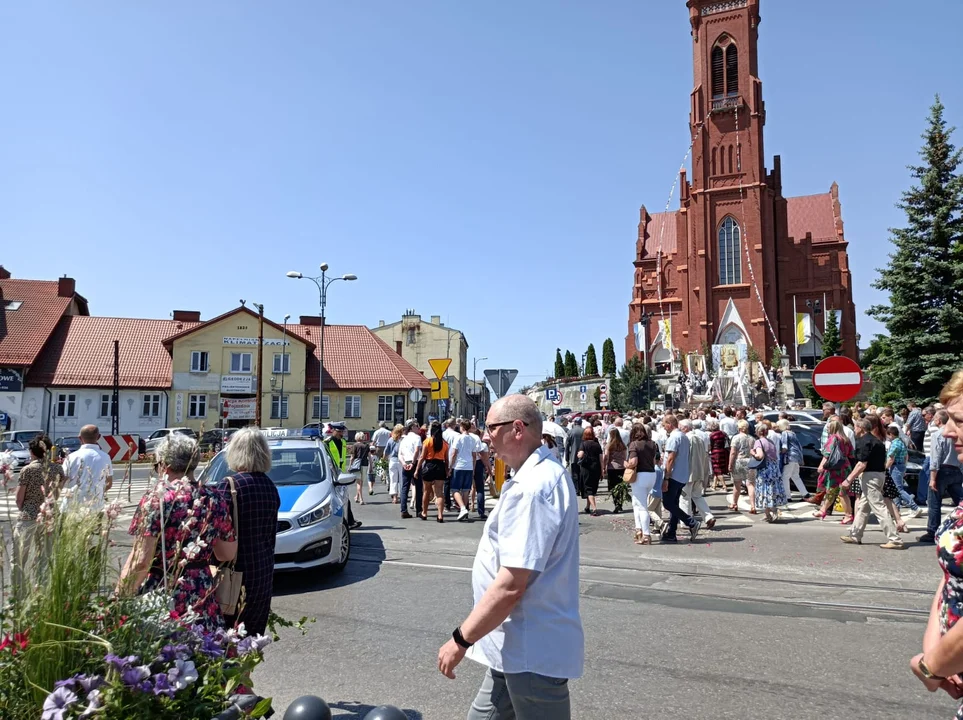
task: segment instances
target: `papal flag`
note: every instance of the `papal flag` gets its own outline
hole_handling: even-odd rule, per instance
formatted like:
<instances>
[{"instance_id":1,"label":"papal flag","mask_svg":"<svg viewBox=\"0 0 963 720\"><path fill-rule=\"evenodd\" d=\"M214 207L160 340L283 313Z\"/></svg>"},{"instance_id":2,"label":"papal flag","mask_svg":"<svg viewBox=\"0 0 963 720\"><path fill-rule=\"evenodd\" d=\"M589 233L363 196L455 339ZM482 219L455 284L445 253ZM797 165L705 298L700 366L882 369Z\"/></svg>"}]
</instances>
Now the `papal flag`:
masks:
<instances>
[{"instance_id":1,"label":"papal flag","mask_svg":"<svg viewBox=\"0 0 963 720\"><path fill-rule=\"evenodd\" d=\"M666 318L660 321L662 332L662 342L664 347L669 350L672 350L671 333L671 318Z\"/></svg>"},{"instance_id":2,"label":"papal flag","mask_svg":"<svg viewBox=\"0 0 963 720\"><path fill-rule=\"evenodd\" d=\"M797 345L803 345L809 342L812 336L811 317L808 313L796 313L796 339Z\"/></svg>"},{"instance_id":3,"label":"papal flag","mask_svg":"<svg viewBox=\"0 0 963 720\"><path fill-rule=\"evenodd\" d=\"M638 322L635 327L634 331L635 335L635 343L637 351L642 351L646 350L645 326L642 322Z\"/></svg>"}]
</instances>

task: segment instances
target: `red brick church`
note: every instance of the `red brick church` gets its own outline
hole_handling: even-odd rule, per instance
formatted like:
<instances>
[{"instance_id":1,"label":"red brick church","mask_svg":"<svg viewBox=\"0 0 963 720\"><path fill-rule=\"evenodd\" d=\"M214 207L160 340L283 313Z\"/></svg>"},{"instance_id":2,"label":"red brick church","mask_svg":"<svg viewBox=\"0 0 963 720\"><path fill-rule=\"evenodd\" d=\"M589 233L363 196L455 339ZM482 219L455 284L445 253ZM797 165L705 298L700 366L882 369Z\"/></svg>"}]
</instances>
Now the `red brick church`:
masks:
<instances>
[{"instance_id":1,"label":"red brick church","mask_svg":"<svg viewBox=\"0 0 963 720\"><path fill-rule=\"evenodd\" d=\"M771 358L774 345L784 346L793 364L812 365L821 353L821 338L828 310L835 310L839 320L843 354L855 358L857 346L854 303L837 184L824 194L787 198L783 196L781 158L775 155L771 172L765 168L764 132L766 112L758 70L759 0L688 0L694 61L694 76L689 123L693 144L691 179L683 169L678 182L679 210L654 214L641 207L635 262L634 290L629 310L626 356L647 357L650 365L663 372L677 372L685 356L700 352L704 344L753 347L762 359Z\"/></svg>"}]
</instances>

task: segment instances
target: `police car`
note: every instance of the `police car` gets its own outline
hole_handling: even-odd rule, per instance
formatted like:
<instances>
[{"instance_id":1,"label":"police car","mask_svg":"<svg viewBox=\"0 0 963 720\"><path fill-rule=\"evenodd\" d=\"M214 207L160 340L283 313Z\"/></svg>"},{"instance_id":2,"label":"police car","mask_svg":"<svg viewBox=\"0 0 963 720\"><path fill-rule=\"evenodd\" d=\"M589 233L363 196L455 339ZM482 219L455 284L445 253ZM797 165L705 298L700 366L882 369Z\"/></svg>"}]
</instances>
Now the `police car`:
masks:
<instances>
[{"instance_id":1,"label":"police car","mask_svg":"<svg viewBox=\"0 0 963 720\"><path fill-rule=\"evenodd\" d=\"M316 439L302 437L299 431L264 431L272 457L272 468L269 475L277 488L281 502L279 510L275 551L275 571L304 570L323 567L334 572L341 572L348 562L351 544L350 533L345 515L348 501L347 488L355 484L356 476L349 474L337 474L325 446ZM200 481L209 484L219 484L230 474L224 450L217 454L203 471Z\"/></svg>"}]
</instances>

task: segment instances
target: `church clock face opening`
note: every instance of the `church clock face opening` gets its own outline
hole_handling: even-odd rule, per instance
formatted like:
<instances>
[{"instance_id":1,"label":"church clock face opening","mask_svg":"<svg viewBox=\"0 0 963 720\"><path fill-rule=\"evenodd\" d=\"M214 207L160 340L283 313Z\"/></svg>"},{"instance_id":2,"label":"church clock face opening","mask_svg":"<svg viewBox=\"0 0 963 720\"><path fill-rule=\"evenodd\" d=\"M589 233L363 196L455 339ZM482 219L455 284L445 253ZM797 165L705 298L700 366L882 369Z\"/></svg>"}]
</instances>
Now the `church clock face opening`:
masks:
<instances>
[{"instance_id":1,"label":"church clock face opening","mask_svg":"<svg viewBox=\"0 0 963 720\"><path fill-rule=\"evenodd\" d=\"M744 345L768 364L776 346L786 347L791 363L805 365L820 356L826 313L815 315L805 301L818 297L823 307L838 311L843 355L856 357L855 309L838 186L833 182L826 192L800 196L784 196L782 161L777 154L768 168L764 151L764 128L769 118L758 73L760 4L771 0L687 0L694 60L689 121L692 144L691 168L680 173L679 209L649 214L644 204L640 211L625 357L637 356L655 370L676 374L687 356L702 353L707 346ZM775 107L773 119L794 109ZM686 37L680 16L679 41ZM767 53L786 52L785 48L771 47ZM827 180L834 169L826 168Z\"/></svg>"}]
</instances>

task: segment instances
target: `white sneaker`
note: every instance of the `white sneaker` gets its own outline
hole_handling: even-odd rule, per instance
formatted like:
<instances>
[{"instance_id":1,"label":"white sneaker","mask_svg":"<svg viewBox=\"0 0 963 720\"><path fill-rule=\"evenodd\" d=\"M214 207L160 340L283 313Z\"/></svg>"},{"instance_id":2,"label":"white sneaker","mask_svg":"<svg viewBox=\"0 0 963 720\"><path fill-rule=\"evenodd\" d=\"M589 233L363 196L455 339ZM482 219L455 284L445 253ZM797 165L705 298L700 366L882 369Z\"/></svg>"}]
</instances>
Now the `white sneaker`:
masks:
<instances>
[{"instance_id":1,"label":"white sneaker","mask_svg":"<svg viewBox=\"0 0 963 720\"><path fill-rule=\"evenodd\" d=\"M460 510L457 520L460 521L467 517L468 517L469 513L468 509L464 507Z\"/></svg>"},{"instance_id":2,"label":"white sneaker","mask_svg":"<svg viewBox=\"0 0 963 720\"><path fill-rule=\"evenodd\" d=\"M917 509L911 512L912 513L908 516L914 519L919 518L923 515L923 509L919 507L917 507Z\"/></svg>"}]
</instances>

